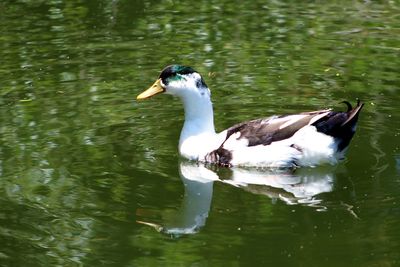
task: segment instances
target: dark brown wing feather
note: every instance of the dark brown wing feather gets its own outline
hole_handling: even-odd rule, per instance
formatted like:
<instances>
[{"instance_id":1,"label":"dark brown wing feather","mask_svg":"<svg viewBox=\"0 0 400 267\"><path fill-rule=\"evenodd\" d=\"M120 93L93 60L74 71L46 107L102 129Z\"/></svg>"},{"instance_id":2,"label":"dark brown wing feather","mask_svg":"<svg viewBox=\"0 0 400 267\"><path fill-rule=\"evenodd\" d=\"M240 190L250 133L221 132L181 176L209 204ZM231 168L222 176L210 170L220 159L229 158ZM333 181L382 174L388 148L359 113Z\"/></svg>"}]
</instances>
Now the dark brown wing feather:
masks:
<instances>
[{"instance_id":1,"label":"dark brown wing feather","mask_svg":"<svg viewBox=\"0 0 400 267\"><path fill-rule=\"evenodd\" d=\"M227 129L226 141L233 134L240 132L240 136L239 139L246 138L249 142L248 146L264 145L268 145L274 142L289 138L300 129L305 126L308 125L313 118L324 113L328 114L330 110L322 110L320 111L308 112L292 115L273 116L268 118L253 120L235 125ZM292 120L294 121L287 126L282 128L280 127ZM297 117L301 116L301 118Z\"/></svg>"}]
</instances>

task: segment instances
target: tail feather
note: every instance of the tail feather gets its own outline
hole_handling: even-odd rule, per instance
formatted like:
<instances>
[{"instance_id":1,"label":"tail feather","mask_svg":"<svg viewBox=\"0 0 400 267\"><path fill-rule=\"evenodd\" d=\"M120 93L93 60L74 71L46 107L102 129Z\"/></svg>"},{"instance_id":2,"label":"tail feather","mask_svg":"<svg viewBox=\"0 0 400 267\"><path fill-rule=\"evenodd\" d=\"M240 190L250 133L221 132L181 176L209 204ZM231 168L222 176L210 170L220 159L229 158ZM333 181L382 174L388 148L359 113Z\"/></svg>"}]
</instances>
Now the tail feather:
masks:
<instances>
[{"instance_id":1,"label":"tail feather","mask_svg":"<svg viewBox=\"0 0 400 267\"><path fill-rule=\"evenodd\" d=\"M343 127L344 126L347 124L350 124L357 123L358 117L361 110L364 105L365 104L360 101L361 100L357 100L357 106L353 109L350 104L351 109L347 111L348 116L347 120L343 122L341 126ZM347 100L346 102L348 103Z\"/></svg>"},{"instance_id":2,"label":"tail feather","mask_svg":"<svg viewBox=\"0 0 400 267\"><path fill-rule=\"evenodd\" d=\"M358 99L357 105L353 108L349 102L343 101L348 108L346 112L339 112L331 111L328 115L313 123L312 125L316 127L318 131L331 136L337 140L338 146L338 151L341 151L346 148L349 144L355 132L358 119L361 110L364 104Z\"/></svg>"}]
</instances>

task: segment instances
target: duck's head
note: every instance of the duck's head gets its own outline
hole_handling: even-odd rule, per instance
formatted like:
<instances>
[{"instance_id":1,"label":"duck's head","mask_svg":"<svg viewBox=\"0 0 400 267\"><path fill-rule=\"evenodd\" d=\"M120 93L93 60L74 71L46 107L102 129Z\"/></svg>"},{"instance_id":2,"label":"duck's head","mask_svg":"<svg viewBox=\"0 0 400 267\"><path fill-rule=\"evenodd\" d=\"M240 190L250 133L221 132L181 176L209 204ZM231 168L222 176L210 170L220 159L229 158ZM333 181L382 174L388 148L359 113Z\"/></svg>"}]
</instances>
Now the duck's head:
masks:
<instances>
[{"instance_id":1,"label":"duck's head","mask_svg":"<svg viewBox=\"0 0 400 267\"><path fill-rule=\"evenodd\" d=\"M149 98L155 95L162 93L170 94L181 98L194 97L210 97L210 92L208 88L200 74L190 67L179 65L171 65L163 69L159 77L150 88L138 95L136 99L144 99Z\"/></svg>"}]
</instances>

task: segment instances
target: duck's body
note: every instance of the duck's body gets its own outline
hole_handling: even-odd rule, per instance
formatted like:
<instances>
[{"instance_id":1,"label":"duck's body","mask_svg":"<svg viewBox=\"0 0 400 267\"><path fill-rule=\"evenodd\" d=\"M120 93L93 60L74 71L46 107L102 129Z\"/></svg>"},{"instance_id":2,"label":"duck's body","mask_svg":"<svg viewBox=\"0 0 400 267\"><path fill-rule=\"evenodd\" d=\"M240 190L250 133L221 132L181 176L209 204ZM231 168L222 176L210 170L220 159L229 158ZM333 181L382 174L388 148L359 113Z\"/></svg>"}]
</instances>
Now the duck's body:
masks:
<instances>
[{"instance_id":1,"label":"duck's body","mask_svg":"<svg viewBox=\"0 0 400 267\"><path fill-rule=\"evenodd\" d=\"M363 104L359 102L353 109L349 103L345 102L348 107L347 112L336 112L329 109L292 115L274 116L242 123L233 126L219 133L215 132L212 103L210 97L210 91L201 76L190 67L174 65L166 68L162 71L159 79L147 90L138 96L138 99L144 99L163 92L177 96L183 101L185 113L185 120L179 142L179 151L182 156L191 160L213 163L225 166L289 167L306 166L314 166L325 163L333 164L342 158L355 132L358 116Z\"/></svg>"}]
</instances>

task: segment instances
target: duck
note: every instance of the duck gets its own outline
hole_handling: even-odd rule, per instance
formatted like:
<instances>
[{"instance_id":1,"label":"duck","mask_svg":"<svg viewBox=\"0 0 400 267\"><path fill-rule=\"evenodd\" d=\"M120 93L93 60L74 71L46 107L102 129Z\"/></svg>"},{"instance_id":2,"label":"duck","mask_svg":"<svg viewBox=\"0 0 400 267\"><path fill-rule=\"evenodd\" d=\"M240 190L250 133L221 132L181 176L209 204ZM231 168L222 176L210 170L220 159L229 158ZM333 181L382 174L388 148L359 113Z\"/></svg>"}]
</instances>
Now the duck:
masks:
<instances>
[{"instance_id":1,"label":"duck","mask_svg":"<svg viewBox=\"0 0 400 267\"><path fill-rule=\"evenodd\" d=\"M157 79L149 88L138 95L137 100L147 99L160 94L168 94L179 98L183 104L185 117L179 140L178 150L182 157L190 160L227 167L295 168L302 167L313 167L324 164L334 165L343 159L356 130L358 118L364 104L359 99L354 107L347 101L342 101L347 107L347 111L336 111L328 109L284 115L275 115L239 123L229 128L217 133L214 126L214 116L210 90L200 73L188 66L178 65L171 65L164 68Z\"/></svg>"}]
</instances>

